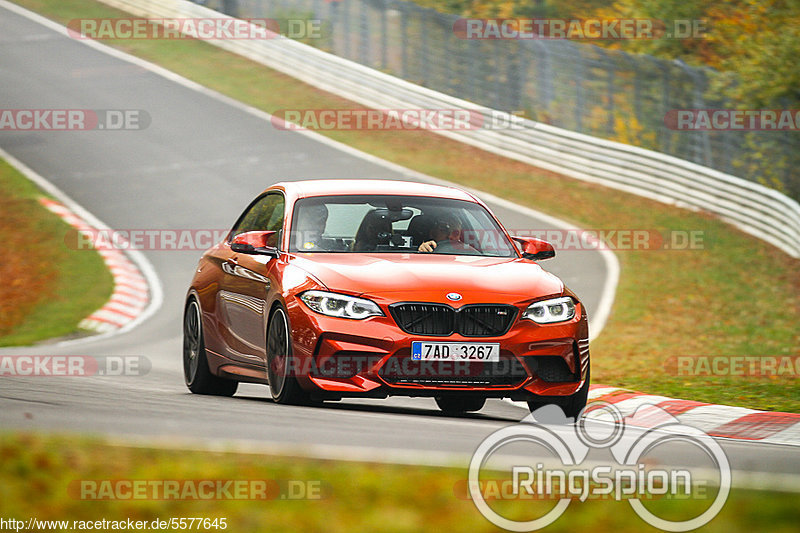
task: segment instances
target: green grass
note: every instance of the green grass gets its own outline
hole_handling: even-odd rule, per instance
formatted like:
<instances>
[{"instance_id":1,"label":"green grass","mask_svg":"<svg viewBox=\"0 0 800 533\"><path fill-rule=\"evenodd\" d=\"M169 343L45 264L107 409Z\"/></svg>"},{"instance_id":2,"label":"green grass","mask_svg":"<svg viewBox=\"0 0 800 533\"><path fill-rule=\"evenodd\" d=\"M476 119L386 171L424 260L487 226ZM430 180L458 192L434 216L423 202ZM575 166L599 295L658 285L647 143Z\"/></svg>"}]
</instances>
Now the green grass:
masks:
<instances>
[{"instance_id":1,"label":"green grass","mask_svg":"<svg viewBox=\"0 0 800 533\"><path fill-rule=\"evenodd\" d=\"M443 179L487 191L588 228L603 229L644 229L660 231L703 231L706 245L703 250L667 251L618 251L623 272L612 317L603 333L592 345L594 382L633 388L652 393L764 409L800 412L800 398L796 393L797 376L768 379L717 377L678 378L665 371L664 362L674 355L800 355L800 263L769 245L708 216L660 204L639 197L571 179L498 156L426 132L327 131L323 134L369 153ZM187 40L103 42L159 64L197 82L263 110L323 108L355 108L359 106L203 42ZM128 15L96 2L81 0L18 0L20 4L63 23L75 18L123 17Z\"/></svg>"},{"instance_id":2,"label":"green grass","mask_svg":"<svg viewBox=\"0 0 800 533\"><path fill-rule=\"evenodd\" d=\"M52 520L152 520L180 517L226 518L230 532L262 531L323 531L327 533L367 531L396 532L442 531L463 532L498 531L482 517L462 491L453 489L467 478L467 469L406 466L261 455L111 446L93 438L0 433L0 516L4 518ZM320 489L321 499L213 500L92 500L80 498L80 480L265 480L285 488L289 481L309 482ZM720 514L701 531L733 533L769 530L774 533L796 531L796 494L734 490ZM571 502L565 514L546 530L570 532L583 530L629 532L656 531L640 520L625 501ZM552 504L540 511L541 504L529 502L505 502L490 504L505 515L529 519L545 512ZM707 508L707 500L682 501L683 519L690 517L689 507ZM651 502L646 505L655 512L667 509L668 502Z\"/></svg>"},{"instance_id":3,"label":"green grass","mask_svg":"<svg viewBox=\"0 0 800 533\"><path fill-rule=\"evenodd\" d=\"M71 228L56 215L44 208L38 201L44 194L31 182L5 161L0 161L0 202L3 216L0 222L0 242L4 243L5 253L0 269L3 285L0 289L0 346L26 345L56 337L86 334L78 329L78 322L107 302L113 288L113 280L100 255L90 250L75 250L68 247L64 239Z\"/></svg>"}]
</instances>

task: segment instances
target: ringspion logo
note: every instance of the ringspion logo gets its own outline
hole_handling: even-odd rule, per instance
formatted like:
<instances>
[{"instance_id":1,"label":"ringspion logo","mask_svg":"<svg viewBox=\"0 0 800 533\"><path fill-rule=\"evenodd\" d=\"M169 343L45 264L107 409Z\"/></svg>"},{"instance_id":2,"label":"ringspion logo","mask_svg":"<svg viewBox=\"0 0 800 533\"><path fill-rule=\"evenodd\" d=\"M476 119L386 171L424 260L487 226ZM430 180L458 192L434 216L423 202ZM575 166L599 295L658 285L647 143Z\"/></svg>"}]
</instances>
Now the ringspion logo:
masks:
<instances>
[{"instance_id":1,"label":"ringspion logo","mask_svg":"<svg viewBox=\"0 0 800 533\"><path fill-rule=\"evenodd\" d=\"M617 407L607 402L594 402L563 432L553 425L565 426L567 420L559 407L551 405L540 408L517 424L498 429L479 443L469 465L468 488L470 497L481 514L494 525L510 531L532 531L544 528L556 521L574 500L609 499L627 502L640 518L654 527L675 532L691 531L710 522L724 506L731 488L731 470L726 454L716 441L699 429L681 424L676 418L657 406L643 404L630 416L624 418ZM714 466L706 470L660 466L652 461L652 453L662 444L680 445L682 453L695 453ZM513 500L557 500L556 504L538 516L525 520L504 515L508 508L489 504L504 499ZM689 498L708 501L709 505L692 516L671 517L662 509L650 509L641 502L654 499L671 499L680 503ZM491 461L507 446L512 447L511 465L493 466ZM592 449L607 449L614 461L591 462L587 460ZM585 411L601 411L603 425L588 426ZM537 453L522 453L519 446L535 446ZM555 460L546 463L540 459L542 449ZM712 497L709 490L710 484L719 488ZM538 514L542 507L531 507L531 514ZM491 479L481 478L483 472L491 472ZM508 476L498 480L497 476L507 472ZM486 491L488 487L501 490ZM529 455L530 461L521 460Z\"/></svg>"}]
</instances>

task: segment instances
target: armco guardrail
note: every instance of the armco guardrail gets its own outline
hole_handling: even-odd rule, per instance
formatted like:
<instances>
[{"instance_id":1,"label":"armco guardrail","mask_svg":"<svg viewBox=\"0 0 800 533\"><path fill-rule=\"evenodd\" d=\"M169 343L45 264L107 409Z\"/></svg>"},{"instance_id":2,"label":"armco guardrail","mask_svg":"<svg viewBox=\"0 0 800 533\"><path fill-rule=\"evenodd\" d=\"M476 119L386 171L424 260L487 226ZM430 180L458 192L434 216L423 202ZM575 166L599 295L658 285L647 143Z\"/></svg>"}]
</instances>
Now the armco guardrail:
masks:
<instances>
[{"instance_id":1,"label":"armco guardrail","mask_svg":"<svg viewBox=\"0 0 800 533\"><path fill-rule=\"evenodd\" d=\"M744 231L776 246L796 258L800 258L800 204L775 190L705 167L670 156L628 145L600 139L527 120L517 120L518 129L432 130L437 133L477 147L571 177L618 189L669 204L713 213ZM248 58L322 89L369 107L381 109L465 109L480 115L489 123L503 113L425 88L286 38L212 41L212 44ZM184 0L100 0L138 16L158 18L231 18L225 15Z\"/></svg>"}]
</instances>

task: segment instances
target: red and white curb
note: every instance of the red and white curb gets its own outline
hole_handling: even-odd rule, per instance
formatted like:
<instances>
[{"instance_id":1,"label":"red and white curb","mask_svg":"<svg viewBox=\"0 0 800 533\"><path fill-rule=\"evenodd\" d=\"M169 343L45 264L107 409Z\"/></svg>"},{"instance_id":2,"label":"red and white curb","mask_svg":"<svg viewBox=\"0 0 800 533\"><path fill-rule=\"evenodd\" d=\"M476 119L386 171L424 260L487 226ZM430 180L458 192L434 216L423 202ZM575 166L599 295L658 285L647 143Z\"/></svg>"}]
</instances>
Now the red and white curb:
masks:
<instances>
[{"instance_id":1,"label":"red and white curb","mask_svg":"<svg viewBox=\"0 0 800 533\"><path fill-rule=\"evenodd\" d=\"M710 436L778 444L800 445L800 414L791 413L759 411L740 407L726 406L645 394L629 390L601 385L592 385L589 392L589 402L606 402L614 405L624 417L632 415L639 407L649 405L658 407L677 418L680 423L700 429ZM593 411L587 409L586 418L601 418L602 410L595 411L597 416L593 416Z\"/></svg>"},{"instance_id":2,"label":"red and white curb","mask_svg":"<svg viewBox=\"0 0 800 533\"><path fill-rule=\"evenodd\" d=\"M111 272L114 280L114 287L112 295L107 303L80 322L79 327L101 333L113 332L122 328L139 318L146 308L150 297L147 280L136 265L122 251L115 249L102 249L97 251L102 257L106 265ZM48 198L43 197L38 200L49 210L61 217L65 222L79 231L92 231L97 229L62 203Z\"/></svg>"}]
</instances>

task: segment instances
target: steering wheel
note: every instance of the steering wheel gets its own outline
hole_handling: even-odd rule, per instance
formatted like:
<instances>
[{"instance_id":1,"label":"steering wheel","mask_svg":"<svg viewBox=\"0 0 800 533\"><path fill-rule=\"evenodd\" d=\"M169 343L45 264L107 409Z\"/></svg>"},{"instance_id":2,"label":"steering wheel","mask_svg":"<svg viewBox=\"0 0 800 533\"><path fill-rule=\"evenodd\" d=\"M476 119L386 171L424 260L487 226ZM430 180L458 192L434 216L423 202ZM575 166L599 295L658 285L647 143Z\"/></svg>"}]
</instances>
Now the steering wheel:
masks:
<instances>
[{"instance_id":1,"label":"steering wheel","mask_svg":"<svg viewBox=\"0 0 800 533\"><path fill-rule=\"evenodd\" d=\"M465 243L458 241L451 241L449 238L441 241L437 241L437 245L433 252L438 253L459 253L467 255L475 255L480 253L477 249Z\"/></svg>"}]
</instances>

